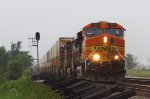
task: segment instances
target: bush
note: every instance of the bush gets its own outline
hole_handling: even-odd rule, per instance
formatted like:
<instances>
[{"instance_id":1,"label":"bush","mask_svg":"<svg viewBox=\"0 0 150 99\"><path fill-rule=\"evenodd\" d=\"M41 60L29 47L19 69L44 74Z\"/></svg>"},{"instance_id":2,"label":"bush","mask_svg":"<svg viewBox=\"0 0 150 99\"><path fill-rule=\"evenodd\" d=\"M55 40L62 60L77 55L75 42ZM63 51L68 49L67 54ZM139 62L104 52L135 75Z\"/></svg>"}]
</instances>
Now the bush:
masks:
<instances>
[{"instance_id":1,"label":"bush","mask_svg":"<svg viewBox=\"0 0 150 99\"><path fill-rule=\"evenodd\" d=\"M19 78L20 77L21 77L23 70L23 68L18 60L13 60L8 63L9 69L9 78L8 76L9 80L15 80Z\"/></svg>"}]
</instances>

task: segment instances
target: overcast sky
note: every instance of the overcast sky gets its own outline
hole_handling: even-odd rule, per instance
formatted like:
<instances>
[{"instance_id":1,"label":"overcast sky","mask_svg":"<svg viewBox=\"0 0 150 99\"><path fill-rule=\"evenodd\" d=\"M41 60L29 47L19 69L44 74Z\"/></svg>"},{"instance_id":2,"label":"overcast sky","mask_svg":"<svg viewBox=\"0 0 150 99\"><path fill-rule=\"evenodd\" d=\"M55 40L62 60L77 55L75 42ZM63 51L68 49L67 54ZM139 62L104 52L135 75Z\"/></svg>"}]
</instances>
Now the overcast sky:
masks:
<instances>
[{"instance_id":1,"label":"overcast sky","mask_svg":"<svg viewBox=\"0 0 150 99\"><path fill-rule=\"evenodd\" d=\"M0 0L0 46L4 46L8 49L10 49L11 42L17 42L18 40L23 41L23 50L30 50L35 58L36 48L28 48L28 37L33 37L36 31L41 32L40 49L40 56L47 52L50 47L55 43L58 38L62 36L64 37L68 36L70 37L75 35L79 31L83 28L83 26L89 23L94 22L103 21L116 22L124 26L126 30L125 34L126 44L126 53L130 53L138 57L139 61L146 61L146 58L150 58L150 30L150 0Z\"/></svg>"}]
</instances>

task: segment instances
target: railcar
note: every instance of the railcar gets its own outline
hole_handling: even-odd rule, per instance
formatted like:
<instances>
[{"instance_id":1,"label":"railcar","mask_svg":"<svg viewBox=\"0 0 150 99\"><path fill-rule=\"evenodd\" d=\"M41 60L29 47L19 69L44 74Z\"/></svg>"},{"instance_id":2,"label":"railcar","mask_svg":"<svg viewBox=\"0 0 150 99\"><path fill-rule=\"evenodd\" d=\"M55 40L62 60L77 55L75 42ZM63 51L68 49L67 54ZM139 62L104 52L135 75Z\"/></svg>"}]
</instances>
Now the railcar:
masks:
<instances>
[{"instance_id":1,"label":"railcar","mask_svg":"<svg viewBox=\"0 0 150 99\"><path fill-rule=\"evenodd\" d=\"M117 23L113 23L102 21L95 23L91 23L83 27L84 28L73 37L61 37L41 59L44 62L41 62L40 67L46 69L43 69L43 72L47 72L54 75L59 76L65 75L68 76L72 76L81 78L86 79L99 81L100 80L120 80L124 78L126 73L125 66L125 59L124 61L125 53L125 48L124 31L125 31L124 27L120 25Z\"/></svg>"}]
</instances>

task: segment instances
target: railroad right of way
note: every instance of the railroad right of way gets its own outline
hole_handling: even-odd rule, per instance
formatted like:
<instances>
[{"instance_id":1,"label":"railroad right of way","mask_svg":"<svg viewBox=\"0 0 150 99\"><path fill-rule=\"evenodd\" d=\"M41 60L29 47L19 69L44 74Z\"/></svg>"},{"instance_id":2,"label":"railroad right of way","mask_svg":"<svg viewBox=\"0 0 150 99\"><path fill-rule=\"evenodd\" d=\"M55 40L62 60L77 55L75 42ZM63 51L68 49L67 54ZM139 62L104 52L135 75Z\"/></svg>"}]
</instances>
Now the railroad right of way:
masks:
<instances>
[{"instance_id":1,"label":"railroad right of way","mask_svg":"<svg viewBox=\"0 0 150 99\"><path fill-rule=\"evenodd\" d=\"M44 82L52 86L52 87L53 90L61 95L62 99L127 99L131 97L136 95L136 92L134 90L125 88L114 82L102 82L90 81L82 79L70 77L63 76L59 77L52 75L51 75L50 79L48 79Z\"/></svg>"}]
</instances>

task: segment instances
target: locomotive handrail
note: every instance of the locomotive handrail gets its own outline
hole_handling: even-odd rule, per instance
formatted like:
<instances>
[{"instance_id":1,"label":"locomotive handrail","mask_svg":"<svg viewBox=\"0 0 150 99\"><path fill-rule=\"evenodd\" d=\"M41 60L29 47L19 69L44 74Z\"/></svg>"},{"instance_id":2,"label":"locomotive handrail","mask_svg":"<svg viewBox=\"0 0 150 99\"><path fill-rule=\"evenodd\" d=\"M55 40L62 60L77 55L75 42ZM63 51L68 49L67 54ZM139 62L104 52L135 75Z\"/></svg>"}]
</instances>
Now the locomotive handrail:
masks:
<instances>
[{"instance_id":1,"label":"locomotive handrail","mask_svg":"<svg viewBox=\"0 0 150 99\"><path fill-rule=\"evenodd\" d=\"M86 61L92 56L95 51L96 53L96 49L85 59L84 63L85 61L85 72L87 67L86 66Z\"/></svg>"},{"instance_id":2,"label":"locomotive handrail","mask_svg":"<svg viewBox=\"0 0 150 99\"><path fill-rule=\"evenodd\" d=\"M120 53L117 47L118 46L115 46L117 53L118 51L119 56L121 56L121 58L126 62L124 63L128 64L126 60Z\"/></svg>"}]
</instances>

